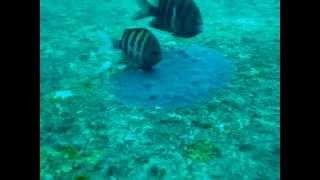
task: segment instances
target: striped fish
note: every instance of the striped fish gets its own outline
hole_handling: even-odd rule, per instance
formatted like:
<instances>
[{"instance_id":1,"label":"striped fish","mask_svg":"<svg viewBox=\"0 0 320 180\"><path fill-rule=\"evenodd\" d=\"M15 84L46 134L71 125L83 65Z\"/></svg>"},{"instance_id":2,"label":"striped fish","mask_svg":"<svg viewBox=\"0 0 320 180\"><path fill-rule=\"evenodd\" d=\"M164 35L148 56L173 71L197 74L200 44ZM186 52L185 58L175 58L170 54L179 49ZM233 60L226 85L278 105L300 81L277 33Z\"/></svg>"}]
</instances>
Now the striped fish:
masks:
<instances>
[{"instance_id":1,"label":"striped fish","mask_svg":"<svg viewBox=\"0 0 320 180\"><path fill-rule=\"evenodd\" d=\"M142 9L134 15L134 19L140 19L151 16L156 18L151 22L151 26L155 28L173 33L174 36L185 37L192 37L202 32L202 19L200 11L193 0L158 0L158 5L156 6L152 5L148 0L136 0Z\"/></svg>"},{"instance_id":2,"label":"striped fish","mask_svg":"<svg viewBox=\"0 0 320 180\"><path fill-rule=\"evenodd\" d=\"M160 44L156 37L148 30L143 28L133 28L129 29L126 29L123 34L121 40L115 40L113 43L114 48L121 49L126 56L129 67L132 67L141 69L146 70L150 69L161 60L161 53Z\"/></svg>"}]
</instances>

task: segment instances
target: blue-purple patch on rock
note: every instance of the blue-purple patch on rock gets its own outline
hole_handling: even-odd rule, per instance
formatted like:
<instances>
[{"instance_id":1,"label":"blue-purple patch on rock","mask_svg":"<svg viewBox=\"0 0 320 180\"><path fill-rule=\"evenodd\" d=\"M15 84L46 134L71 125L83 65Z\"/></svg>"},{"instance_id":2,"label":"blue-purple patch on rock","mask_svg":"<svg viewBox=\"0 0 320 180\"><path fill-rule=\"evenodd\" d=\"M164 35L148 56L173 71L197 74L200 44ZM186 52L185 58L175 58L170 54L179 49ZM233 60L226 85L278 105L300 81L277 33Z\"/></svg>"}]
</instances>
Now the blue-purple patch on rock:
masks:
<instances>
[{"instance_id":1,"label":"blue-purple patch on rock","mask_svg":"<svg viewBox=\"0 0 320 180\"><path fill-rule=\"evenodd\" d=\"M162 61L154 67L153 71L133 70L129 70L113 75L111 78L113 92L116 100L123 104L128 106L147 107L156 107L156 106L164 108L169 107L178 107L190 105L201 102L206 101L211 93L222 88L228 81L234 69L234 66L231 60L227 59L220 53L209 48L198 46L192 46L190 47L167 50L163 53Z\"/></svg>"}]
</instances>

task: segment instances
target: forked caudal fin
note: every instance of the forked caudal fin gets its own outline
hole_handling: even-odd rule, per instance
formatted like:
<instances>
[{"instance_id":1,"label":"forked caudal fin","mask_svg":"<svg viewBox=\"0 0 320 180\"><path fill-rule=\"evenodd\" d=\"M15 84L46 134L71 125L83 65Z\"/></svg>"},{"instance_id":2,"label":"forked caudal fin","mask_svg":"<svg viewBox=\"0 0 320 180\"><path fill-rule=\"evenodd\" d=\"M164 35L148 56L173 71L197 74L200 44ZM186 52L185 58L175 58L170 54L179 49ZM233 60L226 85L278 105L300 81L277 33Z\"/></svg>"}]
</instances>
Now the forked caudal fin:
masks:
<instances>
[{"instance_id":1,"label":"forked caudal fin","mask_svg":"<svg viewBox=\"0 0 320 180\"><path fill-rule=\"evenodd\" d=\"M136 0L138 4L141 8L141 10L140 10L134 15L133 19L135 20L145 18L149 16L153 16L155 11L156 7L155 7L149 2L147 1L149 0Z\"/></svg>"},{"instance_id":2,"label":"forked caudal fin","mask_svg":"<svg viewBox=\"0 0 320 180\"><path fill-rule=\"evenodd\" d=\"M112 44L112 48L117 49L121 49L121 44L120 46L121 41L119 40L111 39Z\"/></svg>"},{"instance_id":3,"label":"forked caudal fin","mask_svg":"<svg viewBox=\"0 0 320 180\"><path fill-rule=\"evenodd\" d=\"M106 33L102 31L97 31L96 34L100 41L101 41L101 45L98 51L99 53L103 53L109 51L113 49L119 49L120 47L120 40L113 39L112 37L111 37Z\"/></svg>"}]
</instances>

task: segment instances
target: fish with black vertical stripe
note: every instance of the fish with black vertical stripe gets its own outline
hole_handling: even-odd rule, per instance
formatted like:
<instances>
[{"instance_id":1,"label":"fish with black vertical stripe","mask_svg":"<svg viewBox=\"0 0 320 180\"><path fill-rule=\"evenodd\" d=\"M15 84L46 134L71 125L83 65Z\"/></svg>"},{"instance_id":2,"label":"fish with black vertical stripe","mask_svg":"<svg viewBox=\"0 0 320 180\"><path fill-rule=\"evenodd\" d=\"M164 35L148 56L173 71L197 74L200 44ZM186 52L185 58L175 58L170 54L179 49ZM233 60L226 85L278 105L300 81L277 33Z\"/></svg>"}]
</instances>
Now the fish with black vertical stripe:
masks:
<instances>
[{"instance_id":1,"label":"fish with black vertical stripe","mask_svg":"<svg viewBox=\"0 0 320 180\"><path fill-rule=\"evenodd\" d=\"M136 0L141 8L141 10L136 13L136 15L132 18L136 20L151 16L155 17L151 23L151 26L155 28L173 33L174 36L183 37L187 38L195 36L202 32L202 17L199 9L193 0L158 0L158 4L155 6L151 4L148 0Z\"/></svg>"},{"instance_id":2,"label":"fish with black vertical stripe","mask_svg":"<svg viewBox=\"0 0 320 180\"><path fill-rule=\"evenodd\" d=\"M113 46L114 48L122 50L125 55L127 59L128 66L131 67L146 70L150 70L155 65L161 61L161 51L160 44L156 37L148 30L144 28L131 28L125 30L120 40L113 40Z\"/></svg>"}]
</instances>

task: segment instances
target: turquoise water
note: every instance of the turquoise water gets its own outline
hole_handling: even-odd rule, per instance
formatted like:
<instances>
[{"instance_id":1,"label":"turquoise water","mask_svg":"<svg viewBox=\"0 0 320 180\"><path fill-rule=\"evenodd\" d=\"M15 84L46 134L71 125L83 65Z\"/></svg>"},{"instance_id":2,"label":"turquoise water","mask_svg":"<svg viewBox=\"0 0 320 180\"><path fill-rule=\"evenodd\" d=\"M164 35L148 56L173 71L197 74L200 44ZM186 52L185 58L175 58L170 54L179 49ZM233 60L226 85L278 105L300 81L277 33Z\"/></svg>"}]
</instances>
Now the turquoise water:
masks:
<instances>
[{"instance_id":1,"label":"turquoise water","mask_svg":"<svg viewBox=\"0 0 320 180\"><path fill-rule=\"evenodd\" d=\"M179 38L149 26L150 18L134 21L131 18L139 8L135 0L40 0L40 56L41 60L40 87L41 110L40 115L40 175L43 180L57 179L61 180L84 179L98 180L111 179L193 179L197 180L210 179L242 179L267 180L280 179L280 23L280 0L195 0L203 16L204 32L192 38ZM123 57L120 51L111 49L108 45L108 38L120 38L125 28L140 27L148 28L158 39L164 52L168 54L163 62L168 62L167 66L159 64L156 68L160 72L156 78L136 71L127 73L124 68ZM152 81L153 94L143 88L151 86L139 85L143 81ZM188 56L200 58L202 63L188 64ZM185 55L170 54L177 49ZM195 47L200 47L209 53L201 53Z\"/></svg>"}]
</instances>

